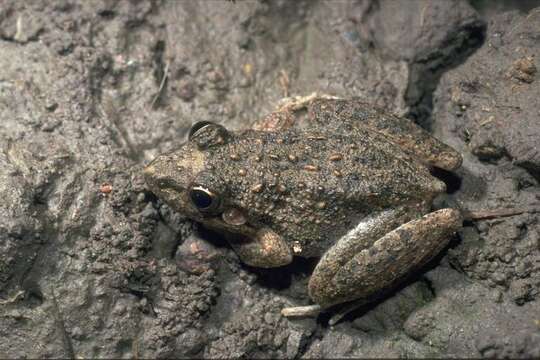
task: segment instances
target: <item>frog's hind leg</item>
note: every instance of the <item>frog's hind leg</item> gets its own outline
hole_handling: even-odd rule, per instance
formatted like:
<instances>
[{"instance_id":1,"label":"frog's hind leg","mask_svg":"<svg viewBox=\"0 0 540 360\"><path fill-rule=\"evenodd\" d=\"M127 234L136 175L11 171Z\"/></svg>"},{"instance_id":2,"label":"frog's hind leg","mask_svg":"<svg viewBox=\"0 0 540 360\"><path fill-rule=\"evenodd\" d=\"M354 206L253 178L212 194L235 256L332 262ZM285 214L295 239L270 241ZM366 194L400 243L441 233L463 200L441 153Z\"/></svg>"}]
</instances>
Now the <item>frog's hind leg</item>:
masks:
<instances>
[{"instance_id":1,"label":"frog's hind leg","mask_svg":"<svg viewBox=\"0 0 540 360\"><path fill-rule=\"evenodd\" d=\"M323 308L351 301L356 301L356 305L367 303L383 290L391 288L401 279L413 270L419 268L441 251L447 244L451 236L461 225L462 221L460 213L456 210L450 209L443 209L428 214L405 223L379 237L368 246L365 237L369 232L373 235L378 231L353 231L342 239L325 254L315 269L309 283L309 293L312 300ZM353 253L350 249L357 249Z\"/></svg>"},{"instance_id":2,"label":"frog's hind leg","mask_svg":"<svg viewBox=\"0 0 540 360\"><path fill-rule=\"evenodd\" d=\"M394 115L372 105L356 99L349 100L316 98L309 102L309 116L311 121L315 122L318 126L325 127L332 131L348 135L352 131L359 126L370 129L383 135L392 142L398 145L406 152L427 164L447 170L453 170L459 167L462 161L461 155L451 147L441 142L410 120L405 118Z\"/></svg>"},{"instance_id":3,"label":"frog's hind leg","mask_svg":"<svg viewBox=\"0 0 540 360\"><path fill-rule=\"evenodd\" d=\"M398 207L398 208L387 210L368 217L331 248L321 259L316 268L310 280L310 287L317 287L315 284L322 286L335 287L332 283L332 279L339 268L345 266L351 255L371 247L376 240L397 227L401 224L405 223L417 216L417 210L412 210L406 207ZM318 314L323 308L319 305L312 305L308 306L292 307L282 309L282 315L286 317L299 317L312 316Z\"/></svg>"}]
</instances>

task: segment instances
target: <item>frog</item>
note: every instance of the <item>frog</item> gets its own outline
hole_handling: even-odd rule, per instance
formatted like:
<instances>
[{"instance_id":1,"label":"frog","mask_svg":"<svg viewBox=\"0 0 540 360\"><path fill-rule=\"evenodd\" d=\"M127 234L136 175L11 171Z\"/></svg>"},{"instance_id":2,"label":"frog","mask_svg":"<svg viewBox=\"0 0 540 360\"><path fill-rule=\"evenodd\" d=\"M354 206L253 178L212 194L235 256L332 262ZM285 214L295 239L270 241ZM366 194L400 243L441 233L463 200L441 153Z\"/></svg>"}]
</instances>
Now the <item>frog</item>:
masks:
<instances>
[{"instance_id":1,"label":"frog","mask_svg":"<svg viewBox=\"0 0 540 360\"><path fill-rule=\"evenodd\" d=\"M405 117L399 116L359 98L343 98L316 94L290 98L247 130L229 130L215 121L198 121L190 128L187 141L176 150L158 156L144 168L144 176L150 190L165 203L188 218L224 235L242 262L252 267L273 268L288 265L297 257L318 259L309 279L307 291L313 305L285 307L281 312L285 317L311 316L343 304L347 310L336 313L331 322L335 323L350 310L367 303L394 288L410 274L420 269L443 250L462 225L462 215L458 209L448 208L430 211L434 198L446 191L445 183L432 175L433 167L452 172L461 166L462 158L460 153Z\"/></svg>"}]
</instances>

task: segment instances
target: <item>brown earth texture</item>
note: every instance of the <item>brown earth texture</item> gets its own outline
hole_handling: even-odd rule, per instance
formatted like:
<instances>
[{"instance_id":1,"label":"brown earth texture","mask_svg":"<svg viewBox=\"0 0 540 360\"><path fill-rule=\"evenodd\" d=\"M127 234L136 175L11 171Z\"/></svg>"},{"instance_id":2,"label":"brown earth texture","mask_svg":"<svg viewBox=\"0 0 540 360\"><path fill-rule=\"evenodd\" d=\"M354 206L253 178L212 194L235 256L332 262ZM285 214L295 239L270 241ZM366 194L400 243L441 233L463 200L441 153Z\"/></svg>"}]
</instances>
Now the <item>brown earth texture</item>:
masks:
<instances>
[{"instance_id":1,"label":"brown earth texture","mask_svg":"<svg viewBox=\"0 0 540 360\"><path fill-rule=\"evenodd\" d=\"M346 97L357 96L411 119L462 153L464 164L456 173L435 172L447 185L449 193L433 206L456 206L469 210L535 207L540 203L540 1L437 0L295 1L173 1L1 0L0 15L0 358L160 358L183 357L227 358L402 357L540 357L540 214L531 212L503 218L468 221L441 255L387 296L352 313L334 326L328 326L328 315L290 321L279 314L283 306L309 304L306 285L316 261L297 260L283 268L263 270L244 266L220 235L204 229L171 210L149 191L141 176L141 168L160 153L180 147L193 121L212 120L232 129L246 128L273 109L280 98L317 92Z\"/></svg>"}]
</instances>

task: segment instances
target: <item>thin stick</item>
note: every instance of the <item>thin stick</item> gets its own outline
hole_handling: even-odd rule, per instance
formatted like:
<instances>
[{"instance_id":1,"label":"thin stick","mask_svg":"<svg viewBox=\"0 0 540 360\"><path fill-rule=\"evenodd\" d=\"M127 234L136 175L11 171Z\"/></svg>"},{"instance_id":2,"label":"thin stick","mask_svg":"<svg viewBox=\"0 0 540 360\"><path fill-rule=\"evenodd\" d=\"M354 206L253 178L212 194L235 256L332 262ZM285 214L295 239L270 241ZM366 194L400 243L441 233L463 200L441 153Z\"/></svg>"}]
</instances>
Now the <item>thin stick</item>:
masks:
<instances>
[{"instance_id":1,"label":"thin stick","mask_svg":"<svg viewBox=\"0 0 540 360\"><path fill-rule=\"evenodd\" d=\"M5 305L16 302L17 301L21 298L24 297L25 293L25 292L21 290L17 292L13 297L6 300L0 300L0 305Z\"/></svg>"},{"instance_id":2,"label":"thin stick","mask_svg":"<svg viewBox=\"0 0 540 360\"><path fill-rule=\"evenodd\" d=\"M157 101L161 95L164 88L165 83L168 77L168 72L170 64L170 62L167 62L164 69L164 73L159 87L158 91L151 104L151 108L155 108L154 107Z\"/></svg>"},{"instance_id":3,"label":"thin stick","mask_svg":"<svg viewBox=\"0 0 540 360\"><path fill-rule=\"evenodd\" d=\"M483 210L467 210L463 212L464 218L466 220L482 220L499 218L513 216L522 214L527 213L536 213L540 212L540 208L513 208L509 209Z\"/></svg>"}]
</instances>

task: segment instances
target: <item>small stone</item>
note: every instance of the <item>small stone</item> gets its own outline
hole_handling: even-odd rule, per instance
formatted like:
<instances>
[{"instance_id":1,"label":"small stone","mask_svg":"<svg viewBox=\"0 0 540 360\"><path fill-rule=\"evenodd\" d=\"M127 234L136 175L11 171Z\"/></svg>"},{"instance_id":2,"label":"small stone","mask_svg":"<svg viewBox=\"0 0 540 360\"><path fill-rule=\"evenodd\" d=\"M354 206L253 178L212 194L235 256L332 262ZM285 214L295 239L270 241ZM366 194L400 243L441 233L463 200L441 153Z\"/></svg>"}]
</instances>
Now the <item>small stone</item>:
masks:
<instances>
[{"instance_id":1,"label":"small stone","mask_svg":"<svg viewBox=\"0 0 540 360\"><path fill-rule=\"evenodd\" d=\"M309 171L313 172L318 171L318 167L315 165L304 165L303 169Z\"/></svg>"},{"instance_id":2,"label":"small stone","mask_svg":"<svg viewBox=\"0 0 540 360\"><path fill-rule=\"evenodd\" d=\"M534 81L534 77L537 71L534 61L533 57L526 57L516 60L513 64L513 68L511 72L511 76L517 79L526 83L531 83Z\"/></svg>"},{"instance_id":3,"label":"small stone","mask_svg":"<svg viewBox=\"0 0 540 360\"><path fill-rule=\"evenodd\" d=\"M481 160L496 160L502 157L505 152L505 148L497 145L489 141L482 144L479 144L472 149L472 153L476 156Z\"/></svg>"},{"instance_id":4,"label":"small stone","mask_svg":"<svg viewBox=\"0 0 540 360\"><path fill-rule=\"evenodd\" d=\"M207 342L206 336L200 331L193 329L189 329L180 336L176 338L176 348L179 354L185 355L192 356L196 354L203 349Z\"/></svg>"},{"instance_id":5,"label":"small stone","mask_svg":"<svg viewBox=\"0 0 540 360\"><path fill-rule=\"evenodd\" d=\"M427 334L432 331L433 327L433 318L428 314L421 312L416 312L411 314L404 324L404 332L411 338L418 341L422 340Z\"/></svg>"},{"instance_id":6,"label":"small stone","mask_svg":"<svg viewBox=\"0 0 540 360\"><path fill-rule=\"evenodd\" d=\"M273 325L276 321L276 316L273 314L269 312L265 314L264 317L265 322L269 325Z\"/></svg>"},{"instance_id":7,"label":"small stone","mask_svg":"<svg viewBox=\"0 0 540 360\"><path fill-rule=\"evenodd\" d=\"M16 32L13 37L13 40L18 43L27 43L33 40L37 40L40 34L43 29L44 21L42 17L36 16L25 16L19 15L16 20Z\"/></svg>"},{"instance_id":8,"label":"small stone","mask_svg":"<svg viewBox=\"0 0 540 360\"><path fill-rule=\"evenodd\" d=\"M290 330L289 336L287 341L286 352L287 358L291 358L290 359L294 358L298 355L301 345L303 338L304 337L302 332L300 332L292 330L291 332Z\"/></svg>"},{"instance_id":9,"label":"small stone","mask_svg":"<svg viewBox=\"0 0 540 360\"><path fill-rule=\"evenodd\" d=\"M108 194L112 192L113 189L111 184L105 183L103 183L100 187L100 192L104 194Z\"/></svg>"},{"instance_id":10,"label":"small stone","mask_svg":"<svg viewBox=\"0 0 540 360\"><path fill-rule=\"evenodd\" d=\"M255 193L259 193L261 192L263 188L263 184L261 183L254 185L251 189L252 192Z\"/></svg>"},{"instance_id":11,"label":"small stone","mask_svg":"<svg viewBox=\"0 0 540 360\"><path fill-rule=\"evenodd\" d=\"M75 326L71 331L71 337L76 340L80 340L84 339L85 335L80 327Z\"/></svg>"},{"instance_id":12,"label":"small stone","mask_svg":"<svg viewBox=\"0 0 540 360\"><path fill-rule=\"evenodd\" d=\"M48 99L45 103L45 109L50 112L54 112L58 107L58 103L52 100Z\"/></svg>"},{"instance_id":13,"label":"small stone","mask_svg":"<svg viewBox=\"0 0 540 360\"><path fill-rule=\"evenodd\" d=\"M245 33L243 33L240 37L237 43L239 47L240 48L244 50L248 50L253 47L253 41L249 35Z\"/></svg>"},{"instance_id":14,"label":"small stone","mask_svg":"<svg viewBox=\"0 0 540 360\"><path fill-rule=\"evenodd\" d=\"M504 285L506 281L506 276L504 273L500 272L496 272L494 273L493 273L491 278L492 278L495 283L499 285Z\"/></svg>"},{"instance_id":15,"label":"small stone","mask_svg":"<svg viewBox=\"0 0 540 360\"><path fill-rule=\"evenodd\" d=\"M183 79L179 81L178 90L177 90L179 98L185 101L189 101L193 99L194 98L196 94L195 92L195 88L192 82L186 79Z\"/></svg>"},{"instance_id":16,"label":"small stone","mask_svg":"<svg viewBox=\"0 0 540 360\"><path fill-rule=\"evenodd\" d=\"M492 299L495 303L502 303L503 299L503 295L502 291L498 290L495 290L490 294Z\"/></svg>"},{"instance_id":17,"label":"small stone","mask_svg":"<svg viewBox=\"0 0 540 360\"><path fill-rule=\"evenodd\" d=\"M517 305L522 305L529 301L534 299L533 293L534 294L533 286L529 283L528 279L519 279L514 281L510 284L509 291L512 298Z\"/></svg>"}]
</instances>

